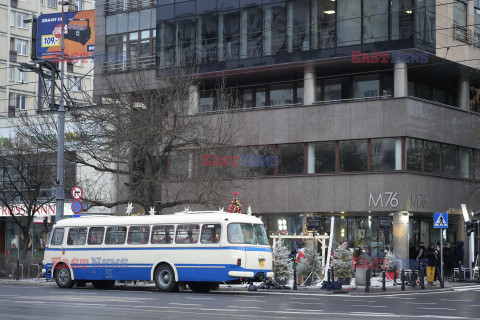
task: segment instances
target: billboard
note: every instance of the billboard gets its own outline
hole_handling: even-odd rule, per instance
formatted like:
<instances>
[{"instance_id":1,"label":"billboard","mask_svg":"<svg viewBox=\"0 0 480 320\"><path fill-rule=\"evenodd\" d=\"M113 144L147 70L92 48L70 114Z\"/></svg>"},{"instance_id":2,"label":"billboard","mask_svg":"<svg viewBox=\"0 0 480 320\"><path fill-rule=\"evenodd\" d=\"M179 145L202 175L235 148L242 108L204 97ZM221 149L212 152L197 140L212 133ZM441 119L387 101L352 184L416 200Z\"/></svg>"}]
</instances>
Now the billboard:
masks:
<instances>
[{"instance_id":1,"label":"billboard","mask_svg":"<svg viewBox=\"0 0 480 320\"><path fill-rule=\"evenodd\" d=\"M95 10L86 10L88 11L68 12L64 13L65 24L64 28L65 50L64 54L66 58L80 58L93 57L95 46ZM37 58L44 59L58 60L61 54L61 43L62 13L48 14L40 15L38 19L37 46Z\"/></svg>"}]
</instances>

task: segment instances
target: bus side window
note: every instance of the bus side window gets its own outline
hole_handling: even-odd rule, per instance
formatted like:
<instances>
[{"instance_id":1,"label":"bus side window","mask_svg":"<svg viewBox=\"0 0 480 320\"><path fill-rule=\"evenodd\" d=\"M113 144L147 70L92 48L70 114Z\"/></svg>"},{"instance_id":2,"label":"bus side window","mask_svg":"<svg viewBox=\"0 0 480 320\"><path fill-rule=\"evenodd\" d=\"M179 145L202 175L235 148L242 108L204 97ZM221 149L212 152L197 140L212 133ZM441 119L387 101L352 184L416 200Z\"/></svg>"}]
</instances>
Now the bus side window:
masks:
<instances>
[{"instance_id":1,"label":"bus side window","mask_svg":"<svg viewBox=\"0 0 480 320\"><path fill-rule=\"evenodd\" d=\"M219 224L206 224L202 226L201 243L205 243L210 244L214 243L219 243L220 239L221 225Z\"/></svg>"},{"instance_id":2,"label":"bus side window","mask_svg":"<svg viewBox=\"0 0 480 320\"><path fill-rule=\"evenodd\" d=\"M189 243L196 243L198 242L199 234L199 225L178 225L175 240L176 243L184 244Z\"/></svg>"},{"instance_id":3,"label":"bus side window","mask_svg":"<svg viewBox=\"0 0 480 320\"><path fill-rule=\"evenodd\" d=\"M172 243L174 230L174 226L172 225L157 225L152 228L152 232L151 241L152 244L168 244Z\"/></svg>"},{"instance_id":4,"label":"bus side window","mask_svg":"<svg viewBox=\"0 0 480 320\"><path fill-rule=\"evenodd\" d=\"M63 243L64 233L64 229L62 228L56 228L53 233L52 235L50 244L53 245L60 245Z\"/></svg>"}]
</instances>

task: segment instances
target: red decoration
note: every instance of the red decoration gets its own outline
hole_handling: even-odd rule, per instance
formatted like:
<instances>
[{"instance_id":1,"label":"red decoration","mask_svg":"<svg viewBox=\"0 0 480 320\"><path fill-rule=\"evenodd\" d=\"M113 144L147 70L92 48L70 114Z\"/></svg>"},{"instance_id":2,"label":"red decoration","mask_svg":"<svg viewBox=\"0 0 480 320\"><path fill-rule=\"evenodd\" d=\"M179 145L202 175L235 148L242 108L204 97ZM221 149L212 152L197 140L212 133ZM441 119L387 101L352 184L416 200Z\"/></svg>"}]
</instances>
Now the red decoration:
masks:
<instances>
[{"instance_id":1,"label":"red decoration","mask_svg":"<svg viewBox=\"0 0 480 320\"><path fill-rule=\"evenodd\" d=\"M234 192L235 197L233 198L232 203L229 207L228 210L229 213L243 213L241 207L242 207L242 203L238 200L237 200L236 196L238 196L238 192Z\"/></svg>"}]
</instances>

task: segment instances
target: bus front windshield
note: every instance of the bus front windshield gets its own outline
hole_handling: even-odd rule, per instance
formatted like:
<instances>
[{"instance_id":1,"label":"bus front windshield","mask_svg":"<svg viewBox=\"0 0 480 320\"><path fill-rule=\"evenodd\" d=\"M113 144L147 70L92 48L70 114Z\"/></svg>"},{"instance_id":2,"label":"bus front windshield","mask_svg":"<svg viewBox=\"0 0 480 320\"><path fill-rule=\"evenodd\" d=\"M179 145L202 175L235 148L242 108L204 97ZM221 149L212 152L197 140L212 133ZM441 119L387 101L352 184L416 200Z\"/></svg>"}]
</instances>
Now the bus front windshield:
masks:
<instances>
[{"instance_id":1,"label":"bus front windshield","mask_svg":"<svg viewBox=\"0 0 480 320\"><path fill-rule=\"evenodd\" d=\"M253 225L248 223L232 223L228 225L227 230L228 242L234 244L253 244L268 245L268 241L265 230L263 225L257 224Z\"/></svg>"}]
</instances>

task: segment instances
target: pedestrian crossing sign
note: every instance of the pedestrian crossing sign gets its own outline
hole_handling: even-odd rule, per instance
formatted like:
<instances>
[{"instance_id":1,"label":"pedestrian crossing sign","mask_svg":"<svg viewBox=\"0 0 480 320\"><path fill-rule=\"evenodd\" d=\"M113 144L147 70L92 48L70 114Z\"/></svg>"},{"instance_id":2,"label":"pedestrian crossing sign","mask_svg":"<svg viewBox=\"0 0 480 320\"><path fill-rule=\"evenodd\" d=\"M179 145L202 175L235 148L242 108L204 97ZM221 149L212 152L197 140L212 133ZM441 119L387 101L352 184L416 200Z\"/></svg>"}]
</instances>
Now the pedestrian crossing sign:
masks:
<instances>
[{"instance_id":1,"label":"pedestrian crossing sign","mask_svg":"<svg viewBox=\"0 0 480 320\"><path fill-rule=\"evenodd\" d=\"M434 224L434 228L448 228L448 214L446 213L434 213L434 220L433 218Z\"/></svg>"}]
</instances>

